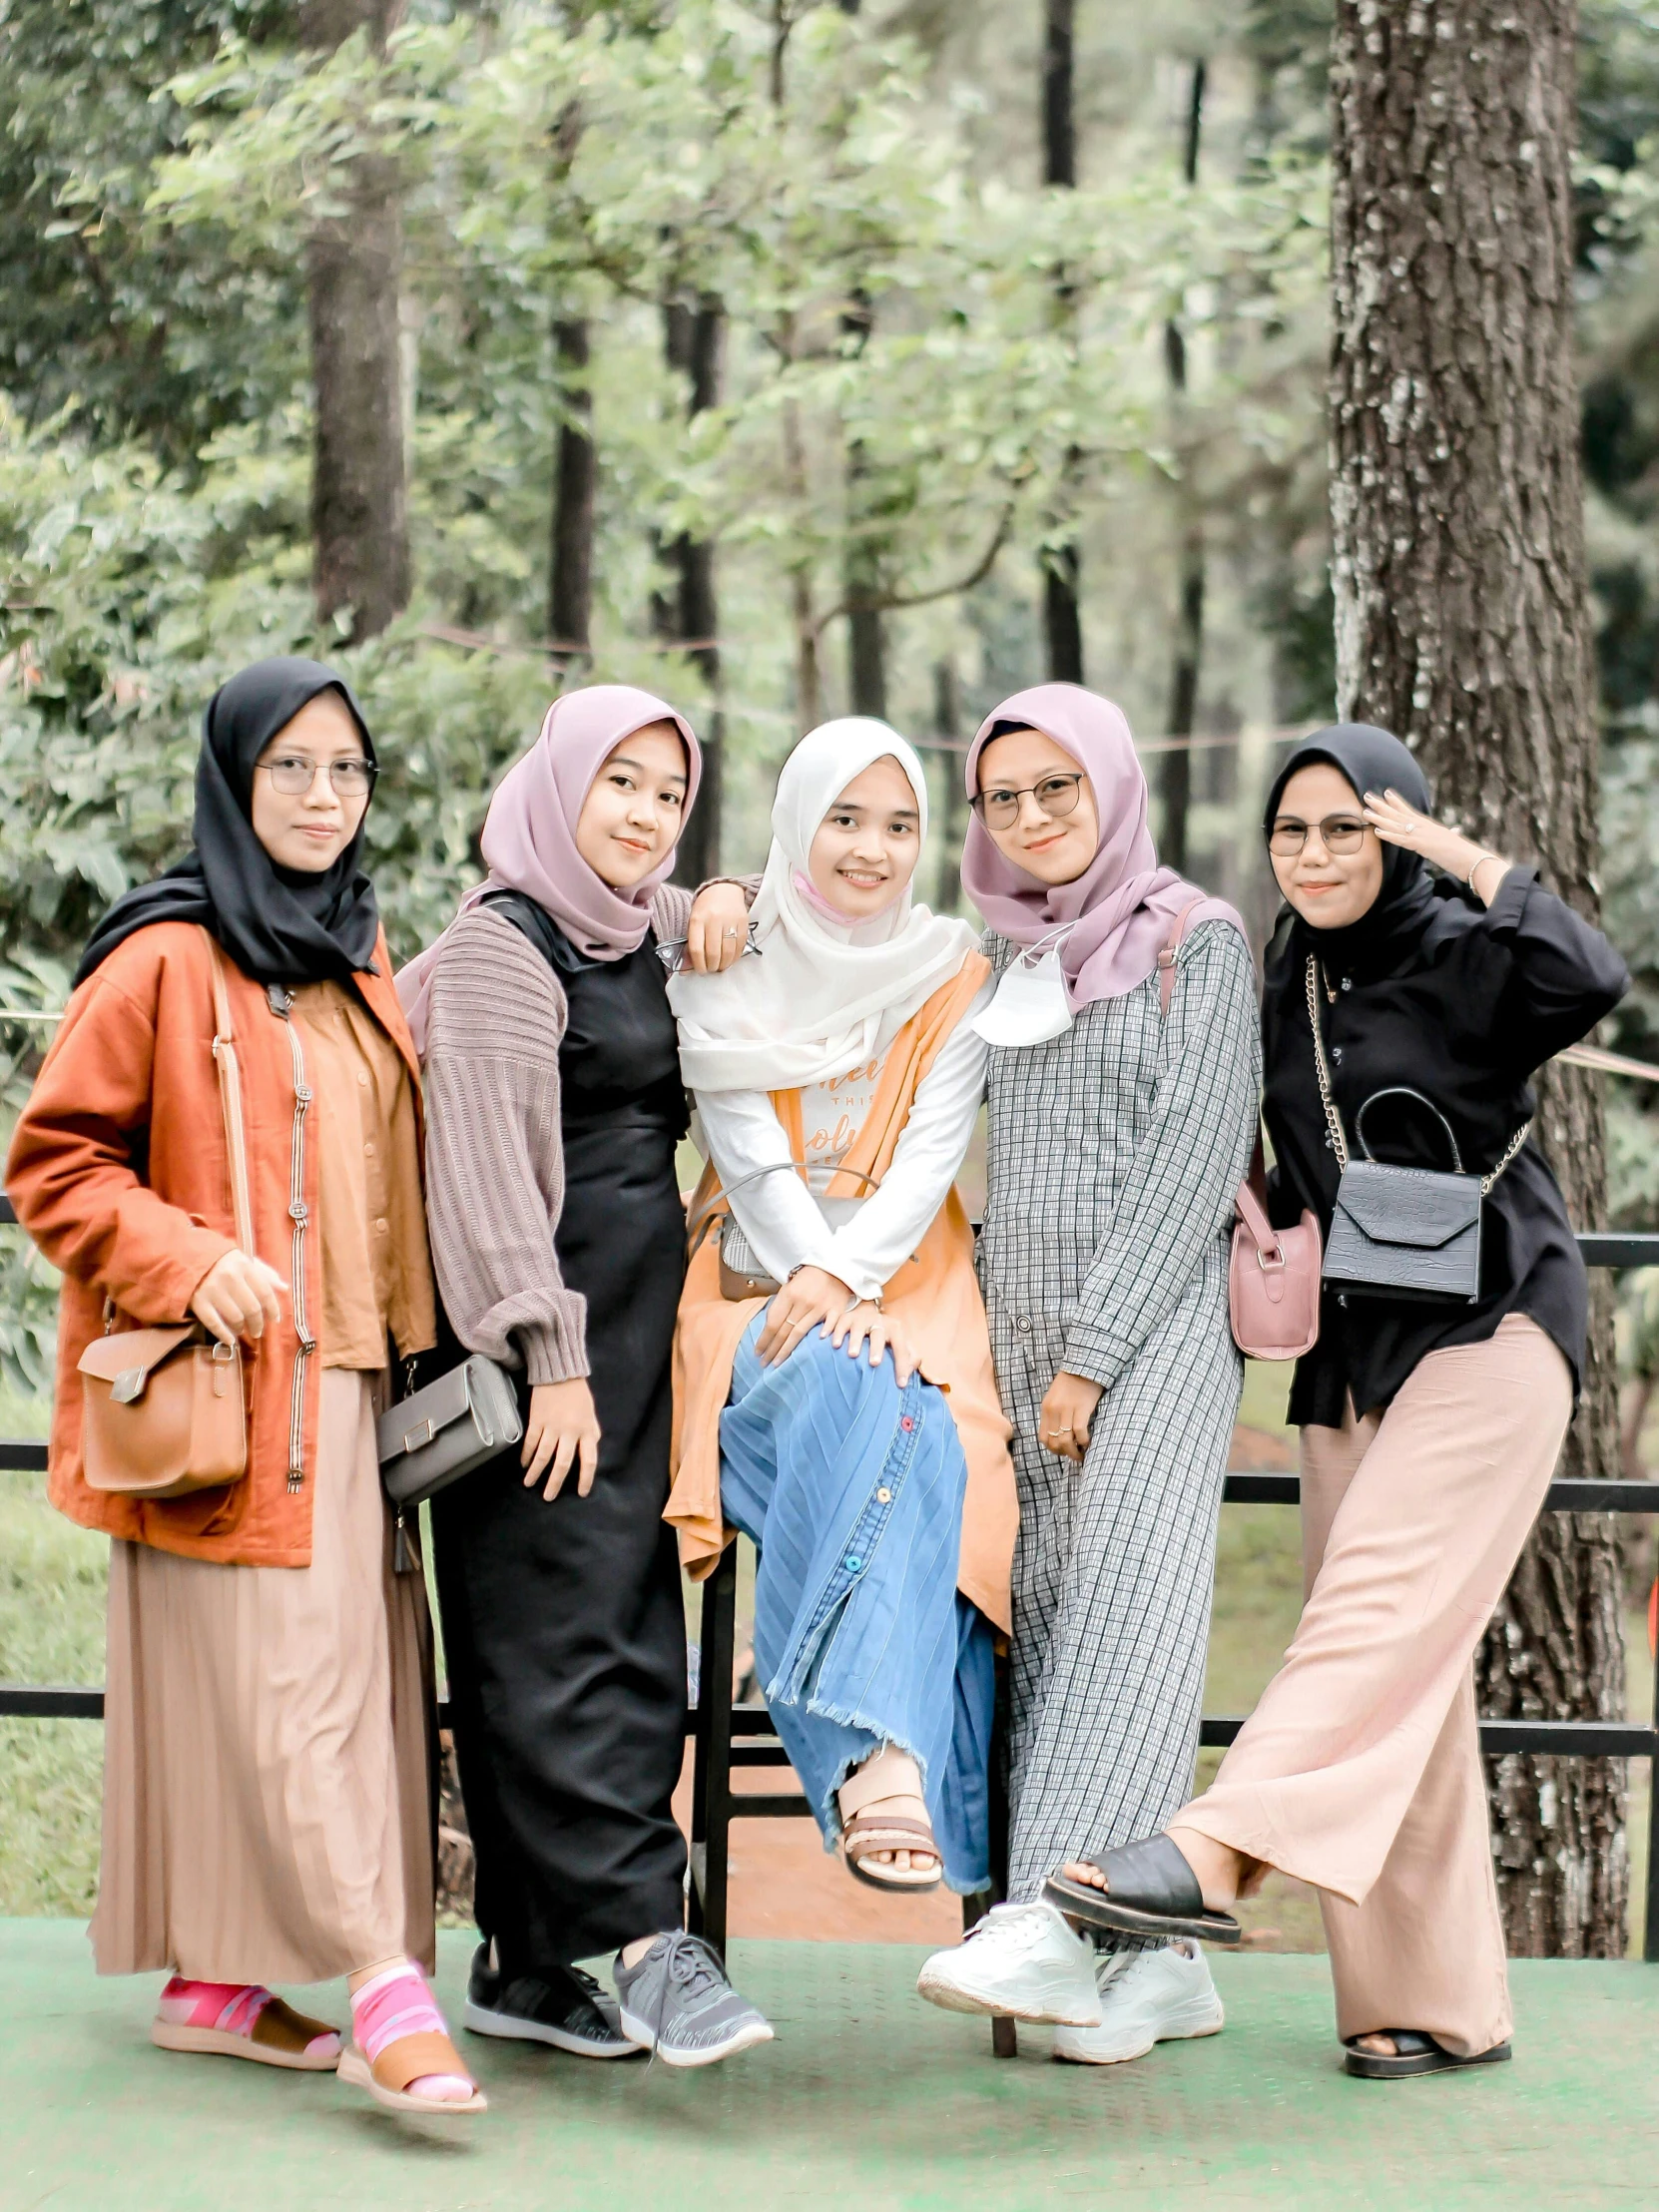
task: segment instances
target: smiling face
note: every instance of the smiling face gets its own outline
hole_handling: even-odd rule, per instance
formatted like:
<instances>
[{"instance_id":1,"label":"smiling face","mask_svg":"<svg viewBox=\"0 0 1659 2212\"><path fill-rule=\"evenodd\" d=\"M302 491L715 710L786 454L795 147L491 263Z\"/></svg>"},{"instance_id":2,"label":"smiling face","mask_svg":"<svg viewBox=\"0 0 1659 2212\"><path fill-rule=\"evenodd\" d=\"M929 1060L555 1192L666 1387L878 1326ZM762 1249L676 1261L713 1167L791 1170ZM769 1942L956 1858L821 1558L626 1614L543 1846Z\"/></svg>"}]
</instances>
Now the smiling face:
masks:
<instances>
[{"instance_id":1,"label":"smiling face","mask_svg":"<svg viewBox=\"0 0 1659 2212\"><path fill-rule=\"evenodd\" d=\"M1098 810L1092 786L1077 760L1046 734L1028 728L999 735L984 746L978 760L978 811L982 825L999 851L1013 864L1046 885L1057 886L1077 880L1093 862L1099 843ZM1010 820L998 823L1011 807L1017 809Z\"/></svg>"},{"instance_id":2,"label":"smiling face","mask_svg":"<svg viewBox=\"0 0 1659 2212\"><path fill-rule=\"evenodd\" d=\"M1272 827L1306 826L1307 835L1298 854L1269 853L1282 894L1298 914L1316 928L1343 928L1357 921L1375 904L1382 885L1383 851L1376 832L1367 826L1354 852L1332 852L1326 844L1320 824L1364 825L1363 809L1354 790L1340 770L1330 763L1312 763L1292 776L1280 798Z\"/></svg>"},{"instance_id":3,"label":"smiling face","mask_svg":"<svg viewBox=\"0 0 1659 2212\"><path fill-rule=\"evenodd\" d=\"M674 725L660 722L629 734L607 757L591 785L575 830L576 848L604 882L621 891L632 887L665 861L679 837L684 821L689 772L684 745Z\"/></svg>"},{"instance_id":4,"label":"smiling face","mask_svg":"<svg viewBox=\"0 0 1659 2212\"><path fill-rule=\"evenodd\" d=\"M901 895L913 876L919 854L920 821L916 795L898 762L889 756L872 763L844 789L821 823L808 855L808 872L813 886L849 923L873 918Z\"/></svg>"},{"instance_id":5,"label":"smiling face","mask_svg":"<svg viewBox=\"0 0 1659 2212\"><path fill-rule=\"evenodd\" d=\"M337 692L323 691L307 702L261 752L252 781L250 821L259 840L276 863L296 871L319 873L329 867L355 834L368 805L369 790L343 796L335 790L328 771L333 763L363 763L367 756L358 726ZM295 783L303 773L302 764L311 770L304 788L295 793L276 789L276 779Z\"/></svg>"}]
</instances>

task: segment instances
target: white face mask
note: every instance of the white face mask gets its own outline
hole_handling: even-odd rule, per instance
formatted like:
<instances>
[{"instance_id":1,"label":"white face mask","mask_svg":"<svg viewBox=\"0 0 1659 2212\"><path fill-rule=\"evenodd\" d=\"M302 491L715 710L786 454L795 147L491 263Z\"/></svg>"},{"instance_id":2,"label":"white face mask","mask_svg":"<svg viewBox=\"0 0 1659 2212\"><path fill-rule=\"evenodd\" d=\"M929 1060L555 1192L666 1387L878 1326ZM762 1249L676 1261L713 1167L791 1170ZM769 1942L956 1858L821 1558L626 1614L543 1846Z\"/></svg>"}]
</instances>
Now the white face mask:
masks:
<instances>
[{"instance_id":1,"label":"white face mask","mask_svg":"<svg viewBox=\"0 0 1659 2212\"><path fill-rule=\"evenodd\" d=\"M1059 954L1068 929L1052 940L1041 940L1026 949L1005 969L992 1002L973 1021L972 1028L992 1045L1007 1048L1028 1047L1062 1035L1074 1024Z\"/></svg>"}]
</instances>

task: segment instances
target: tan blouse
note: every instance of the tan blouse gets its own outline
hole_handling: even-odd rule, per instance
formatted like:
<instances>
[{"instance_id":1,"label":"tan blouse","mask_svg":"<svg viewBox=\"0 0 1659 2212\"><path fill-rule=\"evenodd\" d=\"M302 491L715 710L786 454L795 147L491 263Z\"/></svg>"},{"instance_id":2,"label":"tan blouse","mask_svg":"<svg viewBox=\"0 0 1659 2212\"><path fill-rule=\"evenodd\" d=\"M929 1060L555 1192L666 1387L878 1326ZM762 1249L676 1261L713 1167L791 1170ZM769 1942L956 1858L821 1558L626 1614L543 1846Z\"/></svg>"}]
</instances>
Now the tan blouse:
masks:
<instances>
[{"instance_id":1,"label":"tan blouse","mask_svg":"<svg viewBox=\"0 0 1659 2212\"><path fill-rule=\"evenodd\" d=\"M292 1011L302 1030L318 1152L318 1205L323 1297L320 1354L323 1367L376 1371L386 1366L388 1331L401 1358L432 1347L436 1341L435 1300L421 1185L416 1107L407 1070L395 1046L351 989L333 980L302 985L294 994Z\"/></svg>"}]
</instances>

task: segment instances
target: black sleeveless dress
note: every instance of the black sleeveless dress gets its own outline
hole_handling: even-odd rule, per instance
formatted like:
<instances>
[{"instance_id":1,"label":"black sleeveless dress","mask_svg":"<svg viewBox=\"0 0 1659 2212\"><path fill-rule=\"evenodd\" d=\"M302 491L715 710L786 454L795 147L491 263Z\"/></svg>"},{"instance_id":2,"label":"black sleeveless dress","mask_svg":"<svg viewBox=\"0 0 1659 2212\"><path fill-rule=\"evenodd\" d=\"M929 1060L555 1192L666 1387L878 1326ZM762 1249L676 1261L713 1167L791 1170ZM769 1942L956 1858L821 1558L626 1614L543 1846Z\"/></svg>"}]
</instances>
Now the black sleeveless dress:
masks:
<instances>
[{"instance_id":1,"label":"black sleeveless dress","mask_svg":"<svg viewBox=\"0 0 1659 2212\"><path fill-rule=\"evenodd\" d=\"M553 964L570 1009L560 1056L565 1197L555 1242L565 1284L586 1296L589 1380L603 1436L592 1493L580 1499L572 1473L555 1502L524 1485L517 1447L438 1495L432 1506L438 1587L461 1780L477 1862L476 1919L506 1977L573 1962L682 1923L686 1846L670 1807L684 1756L688 1672L676 1538L661 1518L670 1486L671 1351L684 1270L685 1218L675 1171L675 1148L689 1125L674 1023L653 938L618 962L586 961L541 908L514 892L490 899Z\"/></svg>"}]
</instances>

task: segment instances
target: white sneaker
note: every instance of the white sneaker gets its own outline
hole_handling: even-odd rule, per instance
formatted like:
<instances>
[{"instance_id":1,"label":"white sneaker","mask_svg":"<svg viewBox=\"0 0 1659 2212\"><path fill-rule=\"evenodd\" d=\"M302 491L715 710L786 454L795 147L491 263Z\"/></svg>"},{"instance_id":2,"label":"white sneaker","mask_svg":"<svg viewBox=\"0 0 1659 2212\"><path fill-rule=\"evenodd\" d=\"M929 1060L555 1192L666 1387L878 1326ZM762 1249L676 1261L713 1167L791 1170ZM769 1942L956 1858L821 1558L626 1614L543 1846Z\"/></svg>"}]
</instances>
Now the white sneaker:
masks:
<instances>
[{"instance_id":1,"label":"white sneaker","mask_svg":"<svg viewBox=\"0 0 1659 2212\"><path fill-rule=\"evenodd\" d=\"M1096 1977L1100 2000L1099 2023L1091 2026L1061 2025L1054 2039L1054 2057L1079 2063L1111 2064L1139 2058L1163 2040L1204 2037L1221 2031L1226 2016L1204 1955L1196 1943L1178 1942L1141 1952L1102 1952L1098 1957Z\"/></svg>"},{"instance_id":2,"label":"white sneaker","mask_svg":"<svg viewBox=\"0 0 1659 2212\"><path fill-rule=\"evenodd\" d=\"M1076 1935L1056 1910L1043 1903L994 1906L958 1945L936 1952L924 1962L917 1983L918 1994L944 2009L973 2014L1002 2015L1029 2022L1063 2022L1089 2028L1100 2020L1092 1942Z\"/></svg>"}]
</instances>

